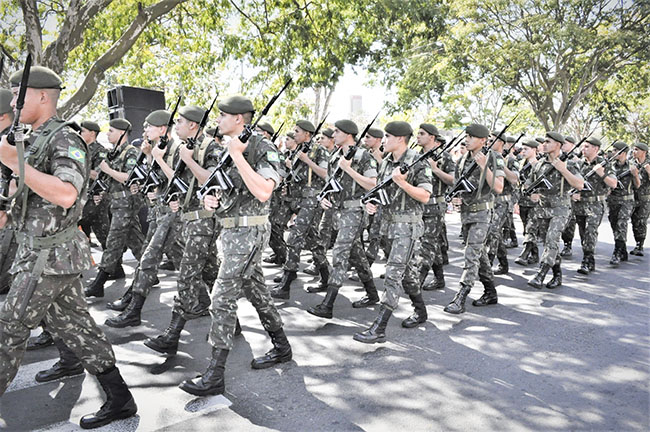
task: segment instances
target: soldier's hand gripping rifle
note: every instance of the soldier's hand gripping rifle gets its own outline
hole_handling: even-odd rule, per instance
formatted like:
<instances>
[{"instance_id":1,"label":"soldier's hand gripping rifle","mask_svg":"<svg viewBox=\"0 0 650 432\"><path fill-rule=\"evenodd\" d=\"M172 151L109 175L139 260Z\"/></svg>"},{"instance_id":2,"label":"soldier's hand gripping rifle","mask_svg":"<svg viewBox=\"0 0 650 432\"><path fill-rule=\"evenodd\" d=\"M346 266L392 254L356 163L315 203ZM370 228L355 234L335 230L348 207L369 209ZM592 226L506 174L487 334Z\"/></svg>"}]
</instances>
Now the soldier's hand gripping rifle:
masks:
<instances>
[{"instance_id":1,"label":"soldier's hand gripping rifle","mask_svg":"<svg viewBox=\"0 0 650 432\"><path fill-rule=\"evenodd\" d=\"M108 176L104 171L100 171L91 186L88 190L88 197L90 198L94 196L102 194L108 190L108 186L105 180ZM125 130L120 136L114 148L107 154L106 159L107 162L114 160L118 153L118 150L123 140L127 134L129 130Z\"/></svg>"},{"instance_id":2,"label":"soldier's hand gripping rifle","mask_svg":"<svg viewBox=\"0 0 650 432\"><path fill-rule=\"evenodd\" d=\"M24 106L25 98L30 72L32 61L32 55L28 54L21 79L18 96L16 100L14 119L6 138L10 145L16 146L19 162L18 167L19 171L17 188L14 194L9 195L9 188L12 175L12 170L4 165L0 164L0 211L4 211L8 210L10 201L20 194L24 186L25 176L24 143L24 129L20 122L21 112Z\"/></svg>"},{"instance_id":3,"label":"soldier's hand gripping rifle","mask_svg":"<svg viewBox=\"0 0 650 432\"><path fill-rule=\"evenodd\" d=\"M478 166L477 161L473 159L472 163L468 169L455 183L451 189L446 195L446 201L449 201L453 198L462 193L471 193L475 191L477 187L469 181L469 178ZM494 144L499 140L503 140L504 133L512 124L519 114L517 114L499 133L493 141L488 146L481 149L482 152L487 155Z\"/></svg>"},{"instance_id":4,"label":"soldier's hand gripping rifle","mask_svg":"<svg viewBox=\"0 0 650 432\"><path fill-rule=\"evenodd\" d=\"M206 194L220 192L222 195L220 206L223 210L230 205L231 200L228 199L224 200L222 196L233 190L234 184L225 170L230 166L232 159L227 149L218 165L202 186L197 192L198 199L202 199ZM276 101L291 83L293 79L289 78L282 88L269 101L258 116L255 122L251 125L245 125L243 130L238 137L239 142L246 143L252 135L255 128L264 115L265 116Z\"/></svg>"},{"instance_id":5,"label":"soldier's hand gripping rifle","mask_svg":"<svg viewBox=\"0 0 650 432\"><path fill-rule=\"evenodd\" d=\"M317 126L309 141L301 143L289 156L288 158L291 162L291 167L287 176L281 183L280 188L284 187L285 184L289 182L298 182L302 179L296 174L295 167L300 153L307 153L311 148L312 143L315 138L324 124L329 114L328 112Z\"/></svg>"},{"instance_id":6,"label":"soldier's hand gripping rifle","mask_svg":"<svg viewBox=\"0 0 650 432\"><path fill-rule=\"evenodd\" d=\"M172 201L185 197L189 189L189 185L181 178L186 168L185 162L180 158L175 168L173 177L168 184L164 197L164 203L168 204ZM201 120L197 131L194 137L187 140L186 149L193 150L200 133L204 129L207 124L209 116L217 100L218 96L216 94L208 110L204 114Z\"/></svg>"},{"instance_id":7,"label":"soldier's hand gripping rifle","mask_svg":"<svg viewBox=\"0 0 650 432\"><path fill-rule=\"evenodd\" d=\"M360 200L362 204L371 203L378 205L388 205L390 201L386 192L386 188L394 182L392 175L385 179L363 195ZM443 147L438 147L430 149L421 155L409 165L404 165L400 166L400 172L405 175L411 168L420 162L431 157L436 161L438 161L444 152L448 151L456 145L463 132L462 132Z\"/></svg>"},{"instance_id":8,"label":"soldier's hand gripping rifle","mask_svg":"<svg viewBox=\"0 0 650 432\"><path fill-rule=\"evenodd\" d=\"M548 190L552 188L552 184L550 182L547 178L550 173L556 168L552 165L550 165L539 178L532 183L527 187L521 190L523 195L529 195L541 189L545 189ZM588 135L578 142L569 152L560 154L559 159L563 162L569 159L580 146L588 139L590 135ZM549 162L541 162L544 163L551 163Z\"/></svg>"},{"instance_id":9,"label":"soldier's hand gripping rifle","mask_svg":"<svg viewBox=\"0 0 650 432\"><path fill-rule=\"evenodd\" d=\"M341 192L343 189L338 178L343 170L339 165L328 179L325 185L317 196L317 200L320 201L327 197L329 194ZM350 147L344 156L345 160L351 160L356 152L360 143L376 120L380 112L378 112L371 122L368 124L359 136L354 145Z\"/></svg>"},{"instance_id":10,"label":"soldier's hand gripping rifle","mask_svg":"<svg viewBox=\"0 0 650 432\"><path fill-rule=\"evenodd\" d=\"M598 168L607 166L623 152L627 150L627 148L622 148L616 153L608 158L607 158L592 168L584 177L584 184L583 191L592 191L593 187L588 180L595 175ZM568 193L570 195L580 192L575 188L571 188Z\"/></svg>"},{"instance_id":11,"label":"soldier's hand gripping rifle","mask_svg":"<svg viewBox=\"0 0 650 432\"><path fill-rule=\"evenodd\" d=\"M525 136L525 132L522 132L514 142L512 146L509 148L511 149L515 148L516 144L520 141L523 136ZM505 148L502 152L502 156L505 158L509 154L509 150L505 150Z\"/></svg>"}]
</instances>

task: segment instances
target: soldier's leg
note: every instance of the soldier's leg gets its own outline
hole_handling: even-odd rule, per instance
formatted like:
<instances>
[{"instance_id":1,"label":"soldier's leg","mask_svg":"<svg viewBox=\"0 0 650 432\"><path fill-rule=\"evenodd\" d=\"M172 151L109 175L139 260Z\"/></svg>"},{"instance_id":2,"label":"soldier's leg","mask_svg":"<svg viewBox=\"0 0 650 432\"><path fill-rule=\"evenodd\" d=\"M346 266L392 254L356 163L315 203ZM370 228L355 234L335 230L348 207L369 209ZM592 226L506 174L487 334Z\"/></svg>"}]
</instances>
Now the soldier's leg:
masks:
<instances>
[{"instance_id":1,"label":"soldier's leg","mask_svg":"<svg viewBox=\"0 0 650 432\"><path fill-rule=\"evenodd\" d=\"M620 255L622 260L627 260L627 249L626 244L628 229L628 224L630 220L634 205L632 200L628 200L621 204L614 230L614 239L619 242Z\"/></svg>"},{"instance_id":2,"label":"soldier's leg","mask_svg":"<svg viewBox=\"0 0 650 432\"><path fill-rule=\"evenodd\" d=\"M637 202L636 206L632 215L632 224L633 234L636 242L635 255L643 256L643 248L646 237L648 219L650 215L650 200Z\"/></svg>"},{"instance_id":3,"label":"soldier's leg","mask_svg":"<svg viewBox=\"0 0 650 432\"><path fill-rule=\"evenodd\" d=\"M291 226L287 246L288 255L284 267L284 271L292 271L294 272L298 270L300 261L300 254L304 246L306 241L316 213L314 206L305 206L300 208L293 225Z\"/></svg>"},{"instance_id":4,"label":"soldier's leg","mask_svg":"<svg viewBox=\"0 0 650 432\"><path fill-rule=\"evenodd\" d=\"M594 256L598 235L598 230L604 214L604 202L597 202L590 205L591 209L585 220L585 239L583 243L583 249L589 258L589 267L590 271L595 271L595 260Z\"/></svg>"},{"instance_id":5,"label":"soldier's leg","mask_svg":"<svg viewBox=\"0 0 650 432\"><path fill-rule=\"evenodd\" d=\"M9 271L13 264L18 246L14 234L14 232L11 228L7 227L0 231L0 295L8 293L12 280L12 276Z\"/></svg>"},{"instance_id":6,"label":"soldier's leg","mask_svg":"<svg viewBox=\"0 0 650 432\"><path fill-rule=\"evenodd\" d=\"M561 236L562 240L564 244L564 247L561 253L562 256L568 257L572 255L572 244L575 233L576 221L575 213L572 208L566 225L563 229Z\"/></svg>"},{"instance_id":7,"label":"soldier's leg","mask_svg":"<svg viewBox=\"0 0 650 432\"><path fill-rule=\"evenodd\" d=\"M174 221L174 216L171 214L167 214L157 219L155 224L150 224L149 231L152 234L147 236L149 240L144 249L139 263L138 276L134 281L133 288L133 292L138 294L143 297L147 297L157 276L158 268L162 258L164 250L163 248L166 242Z\"/></svg>"},{"instance_id":8,"label":"soldier's leg","mask_svg":"<svg viewBox=\"0 0 650 432\"><path fill-rule=\"evenodd\" d=\"M128 209L114 209L112 218L106 243L106 248L103 252L101 261L99 268L105 272L112 273L120 261L126 245L130 238L131 226L131 220L129 216Z\"/></svg>"}]
</instances>

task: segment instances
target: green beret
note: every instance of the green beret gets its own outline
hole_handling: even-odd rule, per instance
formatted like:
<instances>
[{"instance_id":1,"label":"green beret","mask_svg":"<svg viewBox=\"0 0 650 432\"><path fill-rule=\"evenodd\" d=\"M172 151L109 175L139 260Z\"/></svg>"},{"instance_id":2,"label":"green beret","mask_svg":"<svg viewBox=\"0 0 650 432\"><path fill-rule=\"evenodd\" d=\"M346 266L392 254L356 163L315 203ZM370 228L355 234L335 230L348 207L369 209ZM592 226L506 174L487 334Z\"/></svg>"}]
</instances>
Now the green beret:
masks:
<instances>
[{"instance_id":1,"label":"green beret","mask_svg":"<svg viewBox=\"0 0 650 432\"><path fill-rule=\"evenodd\" d=\"M171 114L168 110L157 110L150 113L145 119L147 123L153 126L165 126L168 124Z\"/></svg>"},{"instance_id":2,"label":"green beret","mask_svg":"<svg viewBox=\"0 0 650 432\"><path fill-rule=\"evenodd\" d=\"M413 130L409 123L402 121L394 121L387 123L384 129L386 133L390 134L394 136L408 136L413 134Z\"/></svg>"},{"instance_id":3,"label":"green beret","mask_svg":"<svg viewBox=\"0 0 650 432\"><path fill-rule=\"evenodd\" d=\"M525 140L522 144L525 146L532 148L537 148L539 145L539 141L538 143L537 139L528 139L530 140Z\"/></svg>"},{"instance_id":4,"label":"green beret","mask_svg":"<svg viewBox=\"0 0 650 432\"><path fill-rule=\"evenodd\" d=\"M295 139L295 135L294 132L289 132L285 135L288 137L292 139Z\"/></svg>"},{"instance_id":5,"label":"green beret","mask_svg":"<svg viewBox=\"0 0 650 432\"><path fill-rule=\"evenodd\" d=\"M419 128L422 129L430 135L434 135L435 136L439 135L439 132L437 128L432 124L427 123L424 123L420 124Z\"/></svg>"},{"instance_id":6,"label":"green beret","mask_svg":"<svg viewBox=\"0 0 650 432\"><path fill-rule=\"evenodd\" d=\"M438 135L437 134L436 139L439 143L443 145L446 144L447 140L444 136L440 135Z\"/></svg>"},{"instance_id":7,"label":"green beret","mask_svg":"<svg viewBox=\"0 0 650 432\"><path fill-rule=\"evenodd\" d=\"M377 128L370 128L367 133L369 135L375 138L383 138L384 134L382 130Z\"/></svg>"},{"instance_id":8,"label":"green beret","mask_svg":"<svg viewBox=\"0 0 650 432\"><path fill-rule=\"evenodd\" d=\"M536 141L540 144L545 142L545 138L541 137L536 137L535 140Z\"/></svg>"},{"instance_id":9,"label":"green beret","mask_svg":"<svg viewBox=\"0 0 650 432\"><path fill-rule=\"evenodd\" d=\"M613 143L613 147L617 150L628 149L629 151L629 145L628 147L627 143L620 141L616 141Z\"/></svg>"},{"instance_id":10,"label":"green beret","mask_svg":"<svg viewBox=\"0 0 650 432\"><path fill-rule=\"evenodd\" d=\"M496 137L499 135L500 131L496 130L494 130L490 132L490 134ZM500 139L501 140L505 142L507 138L508 137L504 134L503 133Z\"/></svg>"},{"instance_id":11,"label":"green beret","mask_svg":"<svg viewBox=\"0 0 650 432\"><path fill-rule=\"evenodd\" d=\"M322 133L323 135L329 138L332 138L333 136L333 130L331 128L327 128L322 131Z\"/></svg>"},{"instance_id":12,"label":"green beret","mask_svg":"<svg viewBox=\"0 0 650 432\"><path fill-rule=\"evenodd\" d=\"M303 130L309 132L313 134L316 130L314 126L310 121L302 119L297 121L296 124L299 127Z\"/></svg>"},{"instance_id":13,"label":"green beret","mask_svg":"<svg viewBox=\"0 0 650 432\"><path fill-rule=\"evenodd\" d=\"M509 143L513 143L517 140L513 137L515 136L507 136L506 138L506 142Z\"/></svg>"},{"instance_id":14,"label":"green beret","mask_svg":"<svg viewBox=\"0 0 650 432\"><path fill-rule=\"evenodd\" d=\"M6 89L0 89L0 114L4 114L6 113L13 112L13 110L10 104L12 99L13 99L13 95L11 91Z\"/></svg>"},{"instance_id":15,"label":"green beret","mask_svg":"<svg viewBox=\"0 0 650 432\"><path fill-rule=\"evenodd\" d=\"M109 125L115 129L126 131L131 129L131 124L128 120L120 118L116 118L111 120L110 119Z\"/></svg>"},{"instance_id":16,"label":"green beret","mask_svg":"<svg viewBox=\"0 0 650 432\"><path fill-rule=\"evenodd\" d=\"M565 140L563 136L560 133L552 131L550 131L546 133L546 137L548 137L555 141L559 142L559 143L563 144Z\"/></svg>"},{"instance_id":17,"label":"green beret","mask_svg":"<svg viewBox=\"0 0 650 432\"><path fill-rule=\"evenodd\" d=\"M640 142L638 142L634 144L634 148L635 147L642 151L648 151L648 145L644 143Z\"/></svg>"},{"instance_id":18,"label":"green beret","mask_svg":"<svg viewBox=\"0 0 650 432\"><path fill-rule=\"evenodd\" d=\"M188 120L193 122L200 123L206 110L194 105L190 105L188 106L184 106L179 109L179 114Z\"/></svg>"},{"instance_id":19,"label":"green beret","mask_svg":"<svg viewBox=\"0 0 650 432\"><path fill-rule=\"evenodd\" d=\"M62 89L62 80L54 71L46 67L40 66L31 66L28 82L28 87L40 89ZM10 81L12 87L18 87L22 78L23 68L11 74Z\"/></svg>"},{"instance_id":20,"label":"green beret","mask_svg":"<svg viewBox=\"0 0 650 432\"><path fill-rule=\"evenodd\" d=\"M251 100L243 96L238 95L232 96L218 103L218 107L220 111L230 114L236 115L237 114L242 114L255 111Z\"/></svg>"},{"instance_id":21,"label":"green beret","mask_svg":"<svg viewBox=\"0 0 650 432\"><path fill-rule=\"evenodd\" d=\"M490 134L490 133L487 127L483 126L484 125L474 123L467 126L465 130L468 135L478 138L487 138Z\"/></svg>"},{"instance_id":22,"label":"green beret","mask_svg":"<svg viewBox=\"0 0 650 432\"><path fill-rule=\"evenodd\" d=\"M92 131L98 133L100 132L100 127L97 122L85 120L87 121L82 121L80 126L90 131Z\"/></svg>"},{"instance_id":23,"label":"green beret","mask_svg":"<svg viewBox=\"0 0 650 432\"><path fill-rule=\"evenodd\" d=\"M585 141L588 143L595 146L600 147L601 147L602 144L600 140L594 137L590 137Z\"/></svg>"},{"instance_id":24,"label":"green beret","mask_svg":"<svg viewBox=\"0 0 650 432\"><path fill-rule=\"evenodd\" d=\"M576 143L576 139L574 137L568 136L570 137L566 137L565 140L566 141L571 143L574 144Z\"/></svg>"},{"instance_id":25,"label":"green beret","mask_svg":"<svg viewBox=\"0 0 650 432\"><path fill-rule=\"evenodd\" d=\"M266 122L260 122L259 124L258 122L258 127L262 130L266 132L271 135L272 135L275 133L274 129L270 123Z\"/></svg>"},{"instance_id":26,"label":"green beret","mask_svg":"<svg viewBox=\"0 0 650 432\"><path fill-rule=\"evenodd\" d=\"M347 134L354 135L358 134L358 129L357 125L353 121L345 119L335 122L335 127Z\"/></svg>"}]
</instances>

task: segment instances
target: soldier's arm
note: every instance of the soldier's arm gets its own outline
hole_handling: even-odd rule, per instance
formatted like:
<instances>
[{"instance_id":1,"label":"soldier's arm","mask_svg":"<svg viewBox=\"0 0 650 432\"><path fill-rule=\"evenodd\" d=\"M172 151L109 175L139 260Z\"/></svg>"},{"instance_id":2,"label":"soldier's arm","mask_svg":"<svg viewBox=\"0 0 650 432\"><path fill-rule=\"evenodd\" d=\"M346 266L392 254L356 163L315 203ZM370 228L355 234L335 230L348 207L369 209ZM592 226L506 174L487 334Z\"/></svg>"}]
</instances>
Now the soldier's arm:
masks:
<instances>
[{"instance_id":1,"label":"soldier's arm","mask_svg":"<svg viewBox=\"0 0 650 432\"><path fill-rule=\"evenodd\" d=\"M551 162L551 163L563 176L572 187L580 191L584 188L584 180L582 175L572 173L568 168L567 163L562 161L558 157Z\"/></svg>"},{"instance_id":2,"label":"soldier's arm","mask_svg":"<svg viewBox=\"0 0 650 432\"><path fill-rule=\"evenodd\" d=\"M504 164L503 170L505 175L505 179L513 186L515 186L519 184L519 175L518 171L509 169L506 162L506 164Z\"/></svg>"},{"instance_id":3,"label":"soldier's arm","mask_svg":"<svg viewBox=\"0 0 650 432\"><path fill-rule=\"evenodd\" d=\"M152 149L152 155L162 170L166 177L170 180L173 178L174 172L173 168L168 165L164 159L165 151L167 150L156 147Z\"/></svg>"},{"instance_id":4,"label":"soldier's arm","mask_svg":"<svg viewBox=\"0 0 650 432\"><path fill-rule=\"evenodd\" d=\"M393 181L408 194L412 198L422 203L426 203L429 201L431 193L433 189L431 182L431 178L432 174L430 169L427 164L422 163L412 169L418 170L417 171L414 176L413 182L415 185L409 183L407 179L408 173L402 174L399 168L395 168L392 173Z\"/></svg>"},{"instance_id":5,"label":"soldier's arm","mask_svg":"<svg viewBox=\"0 0 650 432\"><path fill-rule=\"evenodd\" d=\"M105 173L120 183L124 184L128 178L129 174L124 172L118 171L110 167L106 161L102 161L100 165L100 169Z\"/></svg>"},{"instance_id":6,"label":"soldier's arm","mask_svg":"<svg viewBox=\"0 0 650 432\"><path fill-rule=\"evenodd\" d=\"M311 168L313 172L317 174L320 178L327 179L327 168L322 167L311 160L307 154L301 151L298 156L299 159Z\"/></svg>"},{"instance_id":7,"label":"soldier's arm","mask_svg":"<svg viewBox=\"0 0 650 432\"><path fill-rule=\"evenodd\" d=\"M247 145L240 142L239 138L233 138L227 144L229 152L234 163L237 168L242 179L249 190L259 201L264 202L270 198L276 185L276 181L266 178L254 170L243 155L243 151L246 149Z\"/></svg>"},{"instance_id":8,"label":"soldier's arm","mask_svg":"<svg viewBox=\"0 0 650 432\"><path fill-rule=\"evenodd\" d=\"M430 167L431 165L432 173L435 175L447 185L452 185L454 182L454 174L451 169L450 172L446 172L440 167L436 161L429 159Z\"/></svg>"},{"instance_id":9,"label":"soldier's arm","mask_svg":"<svg viewBox=\"0 0 650 432\"><path fill-rule=\"evenodd\" d=\"M376 179L377 173L375 169L370 169L362 174L358 172L351 167L352 160L347 160L342 157L339 162L339 165L345 173L346 173L355 181L366 190L372 189L377 183Z\"/></svg>"},{"instance_id":10,"label":"soldier's arm","mask_svg":"<svg viewBox=\"0 0 650 432\"><path fill-rule=\"evenodd\" d=\"M188 148L184 145L180 147L179 153L181 158L197 180L199 184L204 184L210 175L211 171L207 169L200 166L197 161L194 160L193 155L193 150Z\"/></svg>"}]
</instances>

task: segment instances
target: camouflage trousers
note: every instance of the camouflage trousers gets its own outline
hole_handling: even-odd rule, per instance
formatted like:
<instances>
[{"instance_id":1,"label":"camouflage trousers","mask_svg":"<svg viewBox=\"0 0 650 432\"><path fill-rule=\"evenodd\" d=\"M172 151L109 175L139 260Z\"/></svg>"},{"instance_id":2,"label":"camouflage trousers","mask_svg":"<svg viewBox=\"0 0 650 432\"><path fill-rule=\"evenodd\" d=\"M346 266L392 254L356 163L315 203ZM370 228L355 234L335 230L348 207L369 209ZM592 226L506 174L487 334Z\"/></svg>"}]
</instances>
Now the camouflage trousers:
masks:
<instances>
[{"instance_id":1,"label":"camouflage trousers","mask_svg":"<svg viewBox=\"0 0 650 432\"><path fill-rule=\"evenodd\" d=\"M14 232L11 228L7 227L0 230L0 292L3 288L11 286L12 277L9 271L13 264L18 247L14 234Z\"/></svg>"},{"instance_id":2,"label":"camouflage trousers","mask_svg":"<svg viewBox=\"0 0 650 432\"><path fill-rule=\"evenodd\" d=\"M642 247L646 237L647 225L648 218L650 215L650 200L646 200L644 201L635 201L635 206L631 216L633 234L636 242L641 244Z\"/></svg>"},{"instance_id":3,"label":"camouflage trousers","mask_svg":"<svg viewBox=\"0 0 650 432\"><path fill-rule=\"evenodd\" d=\"M568 219L564 228L563 229L561 237L563 242L570 245L574 239L575 233L576 222L575 211L575 203L572 202Z\"/></svg>"},{"instance_id":4,"label":"camouflage trousers","mask_svg":"<svg viewBox=\"0 0 650 432\"><path fill-rule=\"evenodd\" d=\"M446 203L428 205L424 217L423 215L424 232L421 238L420 259L420 268L429 270L434 264L439 265L443 265L443 260L442 249L443 243L441 239L444 234Z\"/></svg>"},{"instance_id":5,"label":"camouflage trousers","mask_svg":"<svg viewBox=\"0 0 650 432\"><path fill-rule=\"evenodd\" d=\"M210 300L209 295L219 270L219 263L216 239L219 231L215 229L215 221L214 217L209 217L192 221L184 221L182 233L177 240L183 245L183 253L179 269L177 283L177 294L174 298L173 312L180 314L186 320L199 318L209 304Z\"/></svg>"},{"instance_id":6,"label":"camouflage trousers","mask_svg":"<svg viewBox=\"0 0 650 432\"><path fill-rule=\"evenodd\" d=\"M592 203L580 203L575 208L575 216L579 231L583 253L588 253L593 254L596 247L598 235L598 229L601 223L604 213L604 209L605 207L603 202L596 202Z\"/></svg>"},{"instance_id":7,"label":"camouflage trousers","mask_svg":"<svg viewBox=\"0 0 650 432\"><path fill-rule=\"evenodd\" d=\"M460 284L472 288L475 282L477 277L482 281L492 281L494 277L492 269L487 256L487 246L486 248L487 234L489 229L492 211L490 209L477 212L461 212L461 218L462 228L465 234L464 264L460 279Z\"/></svg>"},{"instance_id":8,"label":"camouflage trousers","mask_svg":"<svg viewBox=\"0 0 650 432\"><path fill-rule=\"evenodd\" d=\"M559 242L562 236L562 233L572 212L569 204L553 207L541 206L536 208L537 212L537 229L538 236L542 241L544 245L544 250L540 259L540 264L543 263L553 266L559 257Z\"/></svg>"},{"instance_id":9,"label":"camouflage trousers","mask_svg":"<svg viewBox=\"0 0 650 432\"><path fill-rule=\"evenodd\" d=\"M300 203L294 223L291 227L287 244L287 259L284 266L284 271L298 271L300 262L300 256L301 252L305 246L312 252L316 267L326 264L325 249L320 240L320 236L315 228L320 220L322 209L318 204L314 196L309 198L304 198Z\"/></svg>"},{"instance_id":10,"label":"camouflage trousers","mask_svg":"<svg viewBox=\"0 0 650 432\"><path fill-rule=\"evenodd\" d=\"M32 293L29 297L30 287L33 279L31 268L15 273L11 289L0 310L0 396L4 393L16 374L22 360L31 330L36 328L42 320L47 328L56 338L60 338L75 354L81 361L87 371L94 375L113 367L115 363L115 357L111 346L104 334L89 314L79 274L65 275L40 275Z\"/></svg>"},{"instance_id":11,"label":"camouflage trousers","mask_svg":"<svg viewBox=\"0 0 650 432\"><path fill-rule=\"evenodd\" d=\"M421 294L418 273L417 257L419 253L420 239L424 230L423 222L409 223L399 223L389 222L387 227L390 246L390 253L387 260L385 269L384 292L381 303L392 311L398 307L400 293L402 290L409 296Z\"/></svg>"},{"instance_id":12,"label":"camouflage trousers","mask_svg":"<svg viewBox=\"0 0 650 432\"><path fill-rule=\"evenodd\" d=\"M179 268L182 256L182 249L175 240L182 227L179 212L173 213L171 211L156 209L157 216L154 222L151 222L149 226L146 245L144 249L137 268L135 274L132 287L134 293L147 297L155 282L160 264L164 253L171 259L177 269Z\"/></svg>"},{"instance_id":13,"label":"camouflage trousers","mask_svg":"<svg viewBox=\"0 0 650 432\"><path fill-rule=\"evenodd\" d=\"M361 282L367 282L373 279L373 276L361 242L361 234L367 222L366 212L362 209L359 208L355 209L343 209L338 220L339 227L338 232L332 252L332 265L333 269L328 281L328 285L338 288L340 288L347 276L347 271L348 267L353 266L357 271Z\"/></svg>"},{"instance_id":14,"label":"camouflage trousers","mask_svg":"<svg viewBox=\"0 0 650 432\"><path fill-rule=\"evenodd\" d=\"M141 230L141 226L137 214L138 210L132 203L134 198L121 198L120 201L126 200L127 204L118 206L111 204L111 218L109 230L106 242L106 248L103 252L101 262L99 268L108 273L113 273L117 265L121 263L122 257L126 247L129 247L136 259L140 259L144 242L144 236Z\"/></svg>"},{"instance_id":15,"label":"camouflage trousers","mask_svg":"<svg viewBox=\"0 0 650 432\"><path fill-rule=\"evenodd\" d=\"M216 282L211 294L211 303L210 310L212 319L209 337L209 343L214 347L222 349L232 349L237 317L237 300L241 295L242 291L255 308L257 312L264 329L268 332L276 331L283 327L282 319L266 286L261 264L262 249L269 231L270 227L263 225L246 227L230 228L223 228L221 232L221 239L223 247L223 259Z\"/></svg>"},{"instance_id":16,"label":"camouflage trousers","mask_svg":"<svg viewBox=\"0 0 650 432\"><path fill-rule=\"evenodd\" d=\"M319 240L324 250L328 250L331 242L333 233L335 234L334 224L335 225L336 214L336 210L333 208L329 208L331 209L323 210L322 215L320 221L318 225L318 230ZM338 228L340 230L340 223Z\"/></svg>"},{"instance_id":17,"label":"camouflage trousers","mask_svg":"<svg viewBox=\"0 0 650 432\"><path fill-rule=\"evenodd\" d=\"M94 232L104 251L106 248L106 243L110 227L109 210L108 202L104 199L96 206L93 200L89 199L86 203L83 209L82 218L79 223L86 236L90 237L91 231Z\"/></svg>"},{"instance_id":18,"label":"camouflage trousers","mask_svg":"<svg viewBox=\"0 0 650 432\"><path fill-rule=\"evenodd\" d=\"M374 262L377 258L380 247L381 247L387 257L390 253L390 248L389 243L386 237L386 231L385 227L382 227L382 217L383 211L381 205L375 214L371 216L368 228L368 241L366 249L366 254L368 258Z\"/></svg>"},{"instance_id":19,"label":"camouflage trousers","mask_svg":"<svg viewBox=\"0 0 650 432\"><path fill-rule=\"evenodd\" d=\"M537 234L536 211L536 206L525 206L519 205L519 213L523 226L524 242L537 242Z\"/></svg>"},{"instance_id":20,"label":"camouflage trousers","mask_svg":"<svg viewBox=\"0 0 650 432\"><path fill-rule=\"evenodd\" d=\"M627 239L628 226L634 206L634 200L624 200L611 196L607 199L608 209L608 217L613 233L615 241L621 241L625 243Z\"/></svg>"},{"instance_id":21,"label":"camouflage trousers","mask_svg":"<svg viewBox=\"0 0 650 432\"><path fill-rule=\"evenodd\" d=\"M291 207L287 201L279 196L274 196L269 217L271 224L271 232L269 241L269 245L276 256L278 256L281 262L285 261L287 254L287 245L284 239L284 233L287 227L288 222L293 214Z\"/></svg>"}]
</instances>

